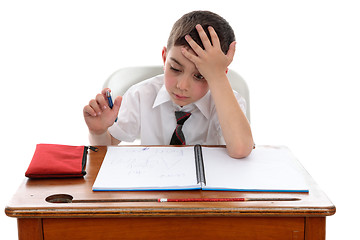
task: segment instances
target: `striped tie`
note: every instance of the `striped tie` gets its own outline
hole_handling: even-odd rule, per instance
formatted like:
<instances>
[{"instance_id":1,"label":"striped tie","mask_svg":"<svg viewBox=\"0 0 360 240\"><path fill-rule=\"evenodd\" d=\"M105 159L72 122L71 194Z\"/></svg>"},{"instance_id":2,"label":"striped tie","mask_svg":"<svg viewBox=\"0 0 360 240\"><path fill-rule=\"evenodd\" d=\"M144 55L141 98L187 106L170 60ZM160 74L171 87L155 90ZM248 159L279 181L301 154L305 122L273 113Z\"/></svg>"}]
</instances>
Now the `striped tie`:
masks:
<instances>
[{"instance_id":1,"label":"striped tie","mask_svg":"<svg viewBox=\"0 0 360 240\"><path fill-rule=\"evenodd\" d=\"M171 139L170 145L185 145L186 143L185 138L183 134L182 129L184 122L190 117L191 113L179 111L175 111L175 115L177 120L177 124L176 129L175 129Z\"/></svg>"}]
</instances>

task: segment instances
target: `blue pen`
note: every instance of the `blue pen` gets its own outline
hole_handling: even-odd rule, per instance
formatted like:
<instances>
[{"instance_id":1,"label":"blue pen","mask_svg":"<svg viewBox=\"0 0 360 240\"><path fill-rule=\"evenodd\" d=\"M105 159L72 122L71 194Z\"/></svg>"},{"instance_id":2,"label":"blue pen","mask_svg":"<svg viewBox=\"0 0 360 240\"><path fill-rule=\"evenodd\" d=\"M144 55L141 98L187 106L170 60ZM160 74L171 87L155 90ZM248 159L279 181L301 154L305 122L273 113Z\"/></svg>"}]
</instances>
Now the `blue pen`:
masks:
<instances>
[{"instance_id":1,"label":"blue pen","mask_svg":"<svg viewBox=\"0 0 360 240\"><path fill-rule=\"evenodd\" d=\"M113 103L112 98L110 92L111 91L106 91L106 96L108 100L108 104L111 109L113 108ZM115 121L116 122L118 118L116 118Z\"/></svg>"}]
</instances>

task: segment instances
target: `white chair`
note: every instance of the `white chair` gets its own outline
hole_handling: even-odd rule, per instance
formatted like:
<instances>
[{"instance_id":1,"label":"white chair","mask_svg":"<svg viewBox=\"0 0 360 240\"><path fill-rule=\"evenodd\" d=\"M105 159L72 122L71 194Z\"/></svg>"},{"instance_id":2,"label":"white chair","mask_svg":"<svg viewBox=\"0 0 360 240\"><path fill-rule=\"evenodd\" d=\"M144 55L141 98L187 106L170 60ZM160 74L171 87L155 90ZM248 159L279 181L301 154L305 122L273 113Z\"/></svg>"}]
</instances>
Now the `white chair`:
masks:
<instances>
[{"instance_id":1,"label":"white chair","mask_svg":"<svg viewBox=\"0 0 360 240\"><path fill-rule=\"evenodd\" d=\"M129 87L139 82L152 77L163 73L163 66L142 66L122 68L113 73L105 82L103 86L105 88L110 88L112 92L113 97L122 96L126 91ZM246 116L250 123L250 107L249 90L247 85L243 78L237 73L229 68L227 75L231 85L233 89L239 93L246 101Z\"/></svg>"}]
</instances>

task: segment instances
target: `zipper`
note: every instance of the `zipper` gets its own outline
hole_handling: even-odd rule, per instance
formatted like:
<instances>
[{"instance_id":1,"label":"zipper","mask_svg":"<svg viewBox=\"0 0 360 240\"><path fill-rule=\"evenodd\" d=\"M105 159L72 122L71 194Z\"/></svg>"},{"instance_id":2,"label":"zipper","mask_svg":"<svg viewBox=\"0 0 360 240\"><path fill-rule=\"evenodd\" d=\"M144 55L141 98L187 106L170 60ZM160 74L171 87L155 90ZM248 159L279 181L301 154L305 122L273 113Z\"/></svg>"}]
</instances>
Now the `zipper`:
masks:
<instances>
[{"instance_id":1,"label":"zipper","mask_svg":"<svg viewBox=\"0 0 360 240\"><path fill-rule=\"evenodd\" d=\"M98 148L93 146L84 146L84 150L82 160L82 174L85 175L86 175L86 171L85 171L87 159L88 149L93 150L91 151L97 152L98 150Z\"/></svg>"},{"instance_id":2,"label":"zipper","mask_svg":"<svg viewBox=\"0 0 360 240\"><path fill-rule=\"evenodd\" d=\"M90 149L91 150L95 152L98 152L98 148L93 146L85 146L86 150Z\"/></svg>"}]
</instances>

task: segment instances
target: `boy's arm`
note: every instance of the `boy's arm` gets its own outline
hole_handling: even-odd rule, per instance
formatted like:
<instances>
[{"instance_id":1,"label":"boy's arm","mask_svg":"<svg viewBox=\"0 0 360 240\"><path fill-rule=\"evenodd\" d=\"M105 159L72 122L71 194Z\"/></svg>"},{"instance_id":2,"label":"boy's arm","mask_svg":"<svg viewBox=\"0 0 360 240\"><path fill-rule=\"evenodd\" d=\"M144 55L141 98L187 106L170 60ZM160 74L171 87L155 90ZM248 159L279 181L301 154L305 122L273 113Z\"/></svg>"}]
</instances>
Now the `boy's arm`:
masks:
<instances>
[{"instance_id":1,"label":"boy's arm","mask_svg":"<svg viewBox=\"0 0 360 240\"><path fill-rule=\"evenodd\" d=\"M91 145L98 145L102 146L107 145L105 146L112 145L117 145L122 141L120 141L112 136L107 130L105 133L101 134L96 134L89 132L89 141Z\"/></svg>"},{"instance_id":2,"label":"boy's arm","mask_svg":"<svg viewBox=\"0 0 360 240\"><path fill-rule=\"evenodd\" d=\"M235 42L232 42L226 55L221 50L219 39L215 31L212 27L209 27L209 31L211 36L212 45L201 25L197 25L196 28L199 34L205 49L204 51L190 36L186 36L186 39L191 47L195 54L191 53L185 48L181 49L184 56L194 63L202 76L207 80L212 97L215 103L216 109L228 152L231 157L238 158L246 157L252 151L253 145L253 140L250 125L245 115L241 109L234 94L226 75L227 68L232 61L235 51Z\"/></svg>"},{"instance_id":3,"label":"boy's arm","mask_svg":"<svg viewBox=\"0 0 360 240\"><path fill-rule=\"evenodd\" d=\"M106 92L111 90L106 88L102 90L102 93L97 95L95 99L90 100L89 104L84 107L83 112L84 118L87 125L89 129L89 138L90 144L95 145L116 145L120 143L120 141L111 136L107 129L112 126L118 114L121 105L122 97L117 97L114 102L112 110L108 105Z\"/></svg>"},{"instance_id":4,"label":"boy's arm","mask_svg":"<svg viewBox=\"0 0 360 240\"><path fill-rule=\"evenodd\" d=\"M225 74L222 78L218 78L211 84L209 84L210 89L215 105L222 131L226 144L229 155L235 158L240 158L245 157L251 153L253 146L253 142L251 130L249 123L245 115L241 109L228 80Z\"/></svg>"}]
</instances>

